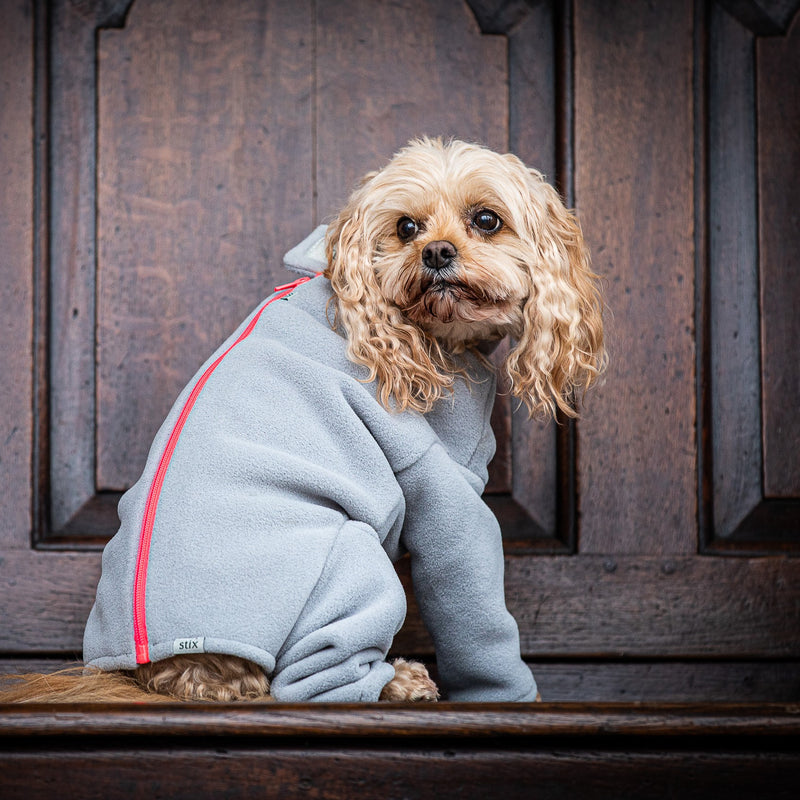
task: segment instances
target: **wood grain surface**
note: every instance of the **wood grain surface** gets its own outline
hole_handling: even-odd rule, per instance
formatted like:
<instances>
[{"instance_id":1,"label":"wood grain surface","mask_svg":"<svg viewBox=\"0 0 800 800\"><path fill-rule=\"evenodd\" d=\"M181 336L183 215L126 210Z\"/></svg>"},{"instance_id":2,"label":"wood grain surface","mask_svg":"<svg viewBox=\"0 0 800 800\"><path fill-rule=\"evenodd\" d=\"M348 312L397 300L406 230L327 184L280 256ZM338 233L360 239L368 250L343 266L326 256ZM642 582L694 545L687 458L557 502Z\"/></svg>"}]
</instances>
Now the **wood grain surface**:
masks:
<instances>
[{"instance_id":1,"label":"wood grain surface","mask_svg":"<svg viewBox=\"0 0 800 800\"><path fill-rule=\"evenodd\" d=\"M756 123L754 103L754 43L752 34L717 6L710 11L709 52L709 258L709 325L711 413L713 507L714 535L721 538L731 535L762 498L762 460L759 382L759 339L756 168L753 157L756 145ZM732 170L730 164L742 165Z\"/></svg>"},{"instance_id":2,"label":"wood grain surface","mask_svg":"<svg viewBox=\"0 0 800 800\"><path fill-rule=\"evenodd\" d=\"M98 23L92 6L81 8L65 2L55 2L49 20L51 38L45 76L40 75L39 91L50 82L50 97L46 127L49 143L48 159L38 166L49 174L48 261L40 278L47 281L47 359L48 405L42 421L41 436L46 440L47 476L43 476L51 525L57 529L64 525L94 493L95 435L95 373L96 209L95 194L97 133L95 123L95 27Z\"/></svg>"},{"instance_id":3,"label":"wood grain surface","mask_svg":"<svg viewBox=\"0 0 800 800\"><path fill-rule=\"evenodd\" d=\"M575 5L575 198L594 257L594 266L604 279L607 294L610 367L603 386L593 394L579 432L580 529L579 550L584 553L689 554L695 550L696 491L694 365L693 127L692 122L693 11L691 2L634 5L584 2Z\"/></svg>"},{"instance_id":4,"label":"wood grain surface","mask_svg":"<svg viewBox=\"0 0 800 800\"><path fill-rule=\"evenodd\" d=\"M797 707L673 707L587 706L577 709L555 705L461 709L445 705L437 708L263 707L213 709L208 707L92 709L72 706L56 713L44 707L0 709L0 787L5 798L74 797L305 797L328 798L355 797L663 798L676 796L698 798L721 792L740 798L761 798L768 780L770 797L793 798L800 760L796 746L800 732Z\"/></svg>"},{"instance_id":5,"label":"wood grain surface","mask_svg":"<svg viewBox=\"0 0 800 800\"><path fill-rule=\"evenodd\" d=\"M34 104L33 67L33 48L34 22L30 7L20 4L4 13L0 33L0 173L0 238L3 253L2 286L0 293L0 318L2 326L0 341L0 482L3 498L3 521L0 525L0 547L25 547L28 543L20 532L30 533L32 525L31 471L34 392L32 367L33 359L33 301L34 209L33 138L30 128Z\"/></svg>"},{"instance_id":6,"label":"wood grain surface","mask_svg":"<svg viewBox=\"0 0 800 800\"><path fill-rule=\"evenodd\" d=\"M46 704L0 705L0 742L15 736L45 737L60 736L92 737L150 735L194 736L203 732L233 737L270 736L319 738L334 736L345 738L411 736L426 739L449 737L479 740L513 736L592 736L601 732L609 738L626 736L701 737L712 735L727 737L746 735L767 739L800 735L800 708L792 704L654 704L554 704L446 703L413 705L391 704L222 704L181 703L155 706L121 704L66 704L57 708Z\"/></svg>"},{"instance_id":7,"label":"wood grain surface","mask_svg":"<svg viewBox=\"0 0 800 800\"><path fill-rule=\"evenodd\" d=\"M441 747L411 750L411 746L359 751L303 747L262 750L257 747L233 750L210 746L190 752L163 739L155 739L159 751L130 747L116 753L87 753L82 750L13 755L4 760L4 796L10 800L35 800L52 797L94 799L170 797L179 800L226 797L305 798L462 798L477 800L496 797L520 800L580 797L585 800L629 798L704 800L718 792L742 800L761 800L767 782L771 799L792 800L796 795L797 757L790 753L725 753L715 749L700 751L676 749L661 753L624 753L602 749L579 749L562 745L555 751L511 744L494 750Z\"/></svg>"},{"instance_id":8,"label":"wood grain surface","mask_svg":"<svg viewBox=\"0 0 800 800\"><path fill-rule=\"evenodd\" d=\"M800 339L800 316L797 312L800 301L800 271L796 268L800 257L800 150L800 25L796 21L786 37L758 41L757 49L758 100L759 228L759 261L763 307L761 327L763 360L762 367L764 430L764 492L767 497L800 498L800 459L797 454L800 441L800 360L797 356L797 344ZM799 507L796 519L800 522Z\"/></svg>"}]
</instances>

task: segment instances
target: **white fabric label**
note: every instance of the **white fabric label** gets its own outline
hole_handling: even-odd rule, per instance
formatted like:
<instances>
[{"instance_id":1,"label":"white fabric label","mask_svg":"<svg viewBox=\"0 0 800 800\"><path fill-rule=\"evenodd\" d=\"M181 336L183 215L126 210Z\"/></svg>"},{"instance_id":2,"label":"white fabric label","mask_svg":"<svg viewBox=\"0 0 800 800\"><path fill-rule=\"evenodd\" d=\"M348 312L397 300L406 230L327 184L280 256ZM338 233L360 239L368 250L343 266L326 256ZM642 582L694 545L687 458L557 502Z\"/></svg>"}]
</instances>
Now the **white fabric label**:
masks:
<instances>
[{"instance_id":1,"label":"white fabric label","mask_svg":"<svg viewBox=\"0 0 800 800\"><path fill-rule=\"evenodd\" d=\"M204 637L191 637L189 638L183 638L175 639L173 643L173 651L175 655L195 653L201 653L205 652L204 647Z\"/></svg>"}]
</instances>

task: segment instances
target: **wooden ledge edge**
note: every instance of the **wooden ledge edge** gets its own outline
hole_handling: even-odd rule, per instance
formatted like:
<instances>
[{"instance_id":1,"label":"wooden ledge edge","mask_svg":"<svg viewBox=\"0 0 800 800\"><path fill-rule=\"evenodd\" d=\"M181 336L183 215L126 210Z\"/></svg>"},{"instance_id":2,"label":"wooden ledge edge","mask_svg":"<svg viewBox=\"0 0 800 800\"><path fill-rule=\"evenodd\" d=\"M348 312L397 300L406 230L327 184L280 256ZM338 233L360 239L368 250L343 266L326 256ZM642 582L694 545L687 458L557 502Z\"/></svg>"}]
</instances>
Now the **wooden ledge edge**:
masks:
<instances>
[{"instance_id":1,"label":"wooden ledge edge","mask_svg":"<svg viewBox=\"0 0 800 800\"><path fill-rule=\"evenodd\" d=\"M561 703L523 704L467 704L443 703L427 706L383 705L284 704L222 705L177 703L153 705L133 704L34 704L0 705L0 737L18 736L97 737L101 736L254 737L369 737L377 739L399 736L486 739L513 736L611 736L686 737L711 736L800 737L800 703L721 704L583 704Z\"/></svg>"}]
</instances>

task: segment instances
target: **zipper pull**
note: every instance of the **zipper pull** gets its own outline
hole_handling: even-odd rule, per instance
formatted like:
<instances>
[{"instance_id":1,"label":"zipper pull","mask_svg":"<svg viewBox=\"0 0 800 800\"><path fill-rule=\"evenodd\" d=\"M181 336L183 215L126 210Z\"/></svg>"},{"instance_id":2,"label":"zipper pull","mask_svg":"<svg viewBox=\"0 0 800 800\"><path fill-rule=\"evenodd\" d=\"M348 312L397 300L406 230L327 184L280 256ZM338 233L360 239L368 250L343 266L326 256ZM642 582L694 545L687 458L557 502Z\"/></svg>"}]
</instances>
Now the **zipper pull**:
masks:
<instances>
[{"instance_id":1,"label":"zipper pull","mask_svg":"<svg viewBox=\"0 0 800 800\"><path fill-rule=\"evenodd\" d=\"M311 277L307 276L304 276L290 283L274 287L274 292L278 292L290 290L295 288L298 286L311 280ZM313 277L317 277L322 274L318 272Z\"/></svg>"}]
</instances>

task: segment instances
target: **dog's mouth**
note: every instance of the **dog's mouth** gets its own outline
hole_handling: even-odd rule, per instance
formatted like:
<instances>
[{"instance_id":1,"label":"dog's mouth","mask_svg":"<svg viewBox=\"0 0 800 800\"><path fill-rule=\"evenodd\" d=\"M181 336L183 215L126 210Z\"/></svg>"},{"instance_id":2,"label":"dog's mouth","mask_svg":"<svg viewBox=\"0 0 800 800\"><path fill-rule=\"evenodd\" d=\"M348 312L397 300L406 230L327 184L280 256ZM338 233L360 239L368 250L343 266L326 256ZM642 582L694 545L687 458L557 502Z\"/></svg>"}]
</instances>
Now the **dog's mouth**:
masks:
<instances>
[{"instance_id":1,"label":"dog's mouth","mask_svg":"<svg viewBox=\"0 0 800 800\"><path fill-rule=\"evenodd\" d=\"M415 299L404 311L413 320L423 322L432 318L444 323L449 323L458 321L469 322L487 319L496 310L496 303L489 298L480 294L475 288L451 275L440 273L434 276L424 275L420 281L419 289Z\"/></svg>"}]
</instances>

